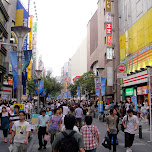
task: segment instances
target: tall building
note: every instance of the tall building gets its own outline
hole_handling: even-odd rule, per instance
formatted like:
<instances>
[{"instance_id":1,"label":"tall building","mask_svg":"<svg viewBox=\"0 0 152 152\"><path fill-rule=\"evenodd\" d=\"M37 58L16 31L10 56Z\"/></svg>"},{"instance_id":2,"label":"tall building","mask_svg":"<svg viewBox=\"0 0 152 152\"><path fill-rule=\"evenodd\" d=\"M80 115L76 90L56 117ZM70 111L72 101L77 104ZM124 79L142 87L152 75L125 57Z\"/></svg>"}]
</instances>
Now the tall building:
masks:
<instances>
[{"instance_id":1,"label":"tall building","mask_svg":"<svg viewBox=\"0 0 152 152\"><path fill-rule=\"evenodd\" d=\"M87 72L87 39L85 39L80 45L78 49L77 49L75 53L71 58L70 62L71 76L70 78L72 83L73 83L74 78L78 77L76 76L81 76L85 73Z\"/></svg>"},{"instance_id":2,"label":"tall building","mask_svg":"<svg viewBox=\"0 0 152 152\"><path fill-rule=\"evenodd\" d=\"M122 100L132 101L135 102L137 101L141 103L145 100L148 100L148 85L147 87L148 78L147 67L152 66L152 32L152 1L150 0L129 0L131 1L123 0L119 0L119 27L120 55L120 63L125 65L127 70L126 71L128 75L127 78L122 79L121 84L121 88Z\"/></svg>"},{"instance_id":3,"label":"tall building","mask_svg":"<svg viewBox=\"0 0 152 152\"><path fill-rule=\"evenodd\" d=\"M99 0L97 6L98 4L98 8L92 17L89 21L87 27L87 71L92 70L97 74L97 68L104 68L103 72L102 73L102 77L106 78L107 80L106 85L106 89L104 97L105 102L106 101L108 100L113 101L119 101L120 95L120 87L118 83L116 75L117 75L117 66L118 66L120 62L119 51L119 28L118 7L118 0Z\"/></svg>"},{"instance_id":4,"label":"tall building","mask_svg":"<svg viewBox=\"0 0 152 152\"><path fill-rule=\"evenodd\" d=\"M7 52L17 48L11 47L8 44L15 40L13 39L12 38L11 28L14 24L15 26L16 16L16 6L17 0L1 0L0 3L0 32L1 42L0 57L0 96L4 99L9 100L12 98L13 88L13 81L12 68L11 66L9 56ZM2 44L5 43L4 45Z\"/></svg>"}]
</instances>

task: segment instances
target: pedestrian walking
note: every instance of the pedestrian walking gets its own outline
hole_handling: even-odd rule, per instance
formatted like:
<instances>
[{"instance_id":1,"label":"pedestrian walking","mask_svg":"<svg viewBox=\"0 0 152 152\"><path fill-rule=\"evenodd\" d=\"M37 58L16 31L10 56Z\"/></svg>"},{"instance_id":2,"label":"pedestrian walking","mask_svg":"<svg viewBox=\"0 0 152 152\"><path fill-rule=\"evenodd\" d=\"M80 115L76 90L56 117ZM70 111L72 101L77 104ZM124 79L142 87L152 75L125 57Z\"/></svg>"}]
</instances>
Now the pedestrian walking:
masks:
<instances>
[{"instance_id":1,"label":"pedestrian walking","mask_svg":"<svg viewBox=\"0 0 152 152\"><path fill-rule=\"evenodd\" d=\"M82 107L81 109L79 104L78 106L75 110L76 124L79 129L82 127L82 118L83 114Z\"/></svg>"},{"instance_id":2,"label":"pedestrian walking","mask_svg":"<svg viewBox=\"0 0 152 152\"><path fill-rule=\"evenodd\" d=\"M12 133L12 127L15 122L19 120L20 120L19 115L19 111L20 107L17 105L15 105L14 110L15 111L14 115L12 115L14 114L10 115L10 133Z\"/></svg>"},{"instance_id":3,"label":"pedestrian walking","mask_svg":"<svg viewBox=\"0 0 152 152\"><path fill-rule=\"evenodd\" d=\"M118 131L117 133L118 128L117 130L118 124L118 116L116 116L117 112L114 108L111 108L110 111L110 115L107 117L106 122L106 126L108 134L110 141L112 140L113 137L113 152L116 152L116 143L117 135ZM111 149L111 142L110 143L110 151Z\"/></svg>"},{"instance_id":4,"label":"pedestrian walking","mask_svg":"<svg viewBox=\"0 0 152 152\"><path fill-rule=\"evenodd\" d=\"M92 124L92 116L86 116L85 119L85 125L81 128L80 133L82 136L85 147L85 152L96 152L97 146L98 146L100 142L99 141L99 132L96 126ZM96 141L95 139L97 139L97 143Z\"/></svg>"},{"instance_id":5,"label":"pedestrian walking","mask_svg":"<svg viewBox=\"0 0 152 152\"><path fill-rule=\"evenodd\" d=\"M6 143L7 143L7 139L9 126L9 114L6 109L6 107L2 107L2 113L0 113L0 126L3 131L4 140L2 140Z\"/></svg>"},{"instance_id":6,"label":"pedestrian walking","mask_svg":"<svg viewBox=\"0 0 152 152\"><path fill-rule=\"evenodd\" d=\"M58 133L52 145L53 152L84 152L84 150L85 146L84 146L82 138L80 134L74 131L73 130L75 123L75 117L73 115L69 114L70 115L66 115L64 119L65 128L66 128L64 132L60 132L59 135Z\"/></svg>"},{"instance_id":7,"label":"pedestrian walking","mask_svg":"<svg viewBox=\"0 0 152 152\"><path fill-rule=\"evenodd\" d=\"M49 116L46 115L46 111L44 110L42 110L41 114L43 114L39 116L38 119L38 128L39 126L38 132L39 146L38 150L41 150L43 145L45 150L46 149L47 141L44 140L44 144L42 140L44 139L45 134L47 134L46 130L46 126L47 126L49 120Z\"/></svg>"},{"instance_id":8,"label":"pedestrian walking","mask_svg":"<svg viewBox=\"0 0 152 152\"><path fill-rule=\"evenodd\" d=\"M52 114L51 108L47 107L46 110L46 115L50 116L48 117L50 118Z\"/></svg>"},{"instance_id":9,"label":"pedestrian walking","mask_svg":"<svg viewBox=\"0 0 152 152\"><path fill-rule=\"evenodd\" d=\"M61 117L59 115L59 111L56 107L56 109L54 109L54 115L52 115L48 123L47 128L47 133L48 131L51 135L50 143L52 144L54 140L54 139L59 131L61 131Z\"/></svg>"},{"instance_id":10,"label":"pedestrian walking","mask_svg":"<svg viewBox=\"0 0 152 152\"><path fill-rule=\"evenodd\" d=\"M19 121L16 121L13 126L12 131L11 137L10 140L10 144L12 144L13 143L12 141L14 137L13 151L14 152L27 152L27 148L29 133L31 131L30 124L26 121L25 120L25 113L24 111L20 111L19 114Z\"/></svg>"},{"instance_id":11,"label":"pedestrian walking","mask_svg":"<svg viewBox=\"0 0 152 152\"><path fill-rule=\"evenodd\" d=\"M133 144L135 134L139 124L139 120L138 120L137 116L133 115L133 112L135 112L131 109L130 108L127 112L128 114L126 117L125 115L122 121L122 123L125 129L124 131L125 133L125 142L126 152L132 152L131 147Z\"/></svg>"}]
</instances>

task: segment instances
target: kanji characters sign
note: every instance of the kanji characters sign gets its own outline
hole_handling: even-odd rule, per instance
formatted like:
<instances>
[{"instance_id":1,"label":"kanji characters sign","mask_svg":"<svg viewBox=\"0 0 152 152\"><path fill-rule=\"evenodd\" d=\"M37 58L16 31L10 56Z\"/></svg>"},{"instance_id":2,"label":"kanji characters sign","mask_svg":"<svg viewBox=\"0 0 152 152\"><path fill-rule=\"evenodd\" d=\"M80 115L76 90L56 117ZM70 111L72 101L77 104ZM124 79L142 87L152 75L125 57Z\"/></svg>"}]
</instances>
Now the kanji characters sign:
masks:
<instances>
[{"instance_id":1,"label":"kanji characters sign","mask_svg":"<svg viewBox=\"0 0 152 152\"><path fill-rule=\"evenodd\" d=\"M106 26L106 34L112 34L112 24L111 23L107 23Z\"/></svg>"},{"instance_id":2,"label":"kanji characters sign","mask_svg":"<svg viewBox=\"0 0 152 152\"><path fill-rule=\"evenodd\" d=\"M111 12L111 0L106 0L106 10L107 12Z\"/></svg>"},{"instance_id":3,"label":"kanji characters sign","mask_svg":"<svg viewBox=\"0 0 152 152\"><path fill-rule=\"evenodd\" d=\"M107 36L107 46L112 46L112 36Z\"/></svg>"}]
</instances>

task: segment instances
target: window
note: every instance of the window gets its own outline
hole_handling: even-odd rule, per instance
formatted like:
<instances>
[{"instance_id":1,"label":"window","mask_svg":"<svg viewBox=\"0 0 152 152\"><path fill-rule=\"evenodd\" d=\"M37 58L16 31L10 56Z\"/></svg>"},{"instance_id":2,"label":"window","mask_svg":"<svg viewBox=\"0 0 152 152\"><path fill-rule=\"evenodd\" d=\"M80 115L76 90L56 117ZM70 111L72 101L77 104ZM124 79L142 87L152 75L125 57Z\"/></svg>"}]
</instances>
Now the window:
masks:
<instances>
[{"instance_id":1,"label":"window","mask_svg":"<svg viewBox=\"0 0 152 152\"><path fill-rule=\"evenodd\" d=\"M6 21L4 17L4 16L0 10L0 20L3 26L5 27Z\"/></svg>"},{"instance_id":2,"label":"window","mask_svg":"<svg viewBox=\"0 0 152 152\"><path fill-rule=\"evenodd\" d=\"M4 66L5 58L5 57L0 51L0 65Z\"/></svg>"}]
</instances>

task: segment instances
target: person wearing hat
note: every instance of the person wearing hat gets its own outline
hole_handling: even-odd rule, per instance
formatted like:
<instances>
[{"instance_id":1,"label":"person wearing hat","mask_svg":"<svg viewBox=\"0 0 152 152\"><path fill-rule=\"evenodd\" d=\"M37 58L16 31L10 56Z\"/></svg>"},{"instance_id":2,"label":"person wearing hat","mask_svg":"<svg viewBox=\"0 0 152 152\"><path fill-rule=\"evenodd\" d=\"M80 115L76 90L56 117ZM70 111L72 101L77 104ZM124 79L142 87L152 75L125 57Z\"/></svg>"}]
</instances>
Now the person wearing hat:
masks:
<instances>
[{"instance_id":1,"label":"person wearing hat","mask_svg":"<svg viewBox=\"0 0 152 152\"><path fill-rule=\"evenodd\" d=\"M125 142L126 152L132 152L131 147L133 144L135 134L137 130L139 124L139 120L138 120L137 116L133 115L134 112L133 109L130 109L127 111L128 115L124 116L123 121L122 119L122 123L125 129L124 131L125 133Z\"/></svg>"},{"instance_id":2,"label":"person wearing hat","mask_svg":"<svg viewBox=\"0 0 152 152\"><path fill-rule=\"evenodd\" d=\"M38 132L39 146L38 150L41 150L43 145L45 150L46 149L47 141L44 140L44 145L42 141L43 139L45 134L47 134L46 131L46 127L48 123L49 119L49 117L50 116L46 115L46 111L44 109L43 111L42 109L41 114L38 118L38 128L39 126Z\"/></svg>"}]
</instances>

